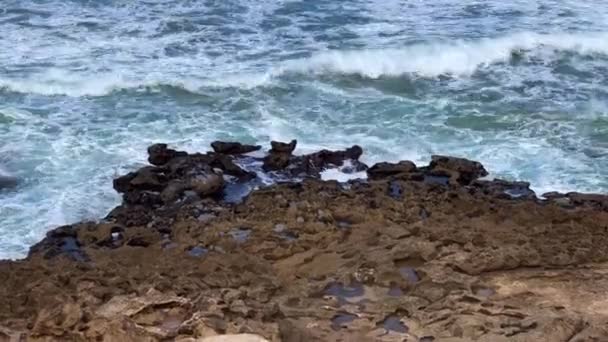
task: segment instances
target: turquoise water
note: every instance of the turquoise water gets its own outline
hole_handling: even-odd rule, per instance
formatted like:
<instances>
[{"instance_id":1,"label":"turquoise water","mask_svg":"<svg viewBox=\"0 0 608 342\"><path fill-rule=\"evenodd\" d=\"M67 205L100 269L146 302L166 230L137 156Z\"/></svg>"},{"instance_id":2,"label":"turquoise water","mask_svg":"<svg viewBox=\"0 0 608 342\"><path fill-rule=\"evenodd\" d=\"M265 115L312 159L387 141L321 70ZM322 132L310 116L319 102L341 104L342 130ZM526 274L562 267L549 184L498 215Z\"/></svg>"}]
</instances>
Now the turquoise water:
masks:
<instances>
[{"instance_id":1,"label":"turquoise water","mask_svg":"<svg viewBox=\"0 0 608 342\"><path fill-rule=\"evenodd\" d=\"M410 159L418 163L428 162L431 154L448 154L480 160L495 176L530 181L538 193L546 190L608 192L608 3L566 0L508 1L395 1L391 0L345 1L249 1L3 0L0 19L0 172L22 178L19 188L0 192L0 258L20 257L53 226L102 216L121 200L111 189L111 179L146 162L145 146L161 141L189 151L206 150L211 140L224 139L264 143L271 139L298 139L301 152L323 147L335 148L359 144L365 148L365 161Z\"/></svg>"}]
</instances>

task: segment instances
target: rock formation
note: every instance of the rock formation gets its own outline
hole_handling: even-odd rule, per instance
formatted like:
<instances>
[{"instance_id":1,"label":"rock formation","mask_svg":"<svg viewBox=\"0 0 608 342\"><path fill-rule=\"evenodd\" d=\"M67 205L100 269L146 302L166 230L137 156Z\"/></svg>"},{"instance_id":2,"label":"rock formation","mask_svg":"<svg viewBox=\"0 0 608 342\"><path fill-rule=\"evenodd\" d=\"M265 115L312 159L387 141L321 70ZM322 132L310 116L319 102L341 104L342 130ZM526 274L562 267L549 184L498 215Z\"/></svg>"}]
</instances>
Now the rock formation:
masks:
<instances>
[{"instance_id":1,"label":"rock formation","mask_svg":"<svg viewBox=\"0 0 608 342\"><path fill-rule=\"evenodd\" d=\"M550 193L539 199L525 182L479 180L488 174L481 164L461 158L434 156L428 166L418 167L413 162L379 163L369 168L357 160L363 152L357 145L343 151L322 151L304 156L294 154L296 141L289 143L274 142L266 158L247 155L254 148L236 143L214 143L214 152L189 154L159 144L149 147L151 165L114 180L114 189L123 194L124 202L99 222L84 222L54 229L20 261L0 261L0 341L22 338L33 341L69 340L142 341L427 341L608 341L608 197L603 195ZM342 183L319 180L320 171L348 163L359 171L367 169L369 179ZM260 187L239 200L227 200L234 188ZM262 187L255 177L266 170L280 182ZM298 181L284 182L287 177L298 177Z\"/></svg>"}]
</instances>

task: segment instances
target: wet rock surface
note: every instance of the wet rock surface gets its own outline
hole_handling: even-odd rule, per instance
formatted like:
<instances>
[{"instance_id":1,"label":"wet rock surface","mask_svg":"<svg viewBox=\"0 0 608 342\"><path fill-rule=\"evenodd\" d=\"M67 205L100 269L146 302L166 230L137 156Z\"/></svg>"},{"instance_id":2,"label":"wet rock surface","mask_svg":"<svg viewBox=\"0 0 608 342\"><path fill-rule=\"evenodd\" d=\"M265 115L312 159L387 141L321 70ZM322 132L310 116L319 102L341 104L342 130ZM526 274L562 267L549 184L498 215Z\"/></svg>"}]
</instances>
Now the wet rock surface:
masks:
<instances>
[{"instance_id":1,"label":"wet rock surface","mask_svg":"<svg viewBox=\"0 0 608 342\"><path fill-rule=\"evenodd\" d=\"M217 341L602 341L608 339L608 196L595 194L549 193L538 199L525 182L478 180L488 173L481 164L460 158L434 157L430 165L419 167L410 162L376 164L368 169L369 180L354 180L346 184L318 179L321 171L346 164L355 165L363 151L355 146L341 151L321 151L306 155L294 155L296 143L273 143L267 157L241 156L242 147L216 146L214 152L188 154L160 144L149 147L151 165L116 179L113 187L124 195L124 201L99 223L85 222L55 229L31 249L26 260L0 262L0 340ZM269 164L276 168L266 177L284 177L275 185L259 186L257 178ZM254 190L238 202L226 200L230 186ZM286 175L303 175L298 182L283 182ZM285 159L277 164L267 158L273 154Z\"/></svg>"},{"instance_id":2,"label":"wet rock surface","mask_svg":"<svg viewBox=\"0 0 608 342\"><path fill-rule=\"evenodd\" d=\"M259 145L248 145L242 144L238 142L230 142L214 141L211 145L214 151L214 152L222 154L244 154L249 153L260 150L263 147Z\"/></svg>"}]
</instances>

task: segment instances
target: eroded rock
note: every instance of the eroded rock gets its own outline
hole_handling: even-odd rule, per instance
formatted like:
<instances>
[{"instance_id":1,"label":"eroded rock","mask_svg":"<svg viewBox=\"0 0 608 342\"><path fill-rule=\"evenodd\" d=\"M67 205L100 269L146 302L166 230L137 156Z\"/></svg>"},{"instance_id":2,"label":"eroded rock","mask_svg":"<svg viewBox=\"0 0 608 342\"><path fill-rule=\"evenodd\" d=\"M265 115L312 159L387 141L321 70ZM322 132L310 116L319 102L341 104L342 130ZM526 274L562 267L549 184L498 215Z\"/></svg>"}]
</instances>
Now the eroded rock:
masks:
<instances>
[{"instance_id":1,"label":"eroded rock","mask_svg":"<svg viewBox=\"0 0 608 342\"><path fill-rule=\"evenodd\" d=\"M546 193L545 199L536 198L526 182L478 180L486 172L480 164L458 158L435 157L430 166L417 168L409 162L375 164L368 172L370 180L345 183L317 179L324 168L356 162L363 151L355 147L341 151L322 151L302 156L291 155L296 143L278 145L270 155L287 155L286 166L276 172L284 176L305 174L304 181L262 186L235 204L222 199L222 186L247 181L225 175L245 157L223 153L183 154L168 152L166 147L156 147L157 166L148 166L117 179L113 185L123 194L123 203L100 222L80 223L51 230L23 261L0 261L0 338L33 340L190 341L246 338L273 341L524 341L607 340L608 314L605 309L608 290L608 241L606 195Z\"/></svg>"}]
</instances>

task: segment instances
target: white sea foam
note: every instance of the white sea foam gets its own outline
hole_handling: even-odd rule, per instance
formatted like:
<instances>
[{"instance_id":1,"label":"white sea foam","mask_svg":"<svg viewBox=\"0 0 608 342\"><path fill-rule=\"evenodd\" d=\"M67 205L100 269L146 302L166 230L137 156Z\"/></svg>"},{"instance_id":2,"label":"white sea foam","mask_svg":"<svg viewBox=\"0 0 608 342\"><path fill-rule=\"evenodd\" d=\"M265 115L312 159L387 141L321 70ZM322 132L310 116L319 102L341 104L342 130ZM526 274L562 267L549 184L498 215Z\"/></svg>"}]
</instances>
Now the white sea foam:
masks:
<instances>
[{"instance_id":1,"label":"white sea foam","mask_svg":"<svg viewBox=\"0 0 608 342\"><path fill-rule=\"evenodd\" d=\"M526 51L540 55L550 60L555 50L576 52L582 54L591 54L595 53L608 54L608 33L578 34L540 34L529 32L523 32L502 37L468 41L463 40L449 43L441 43L419 44L403 48L354 51L333 51L321 53L306 59L286 63L285 70L318 73L328 73L358 74L366 77L375 78L383 76L398 76L409 73L417 74L422 76L433 77L445 74L451 74L459 76L468 76L481 67L510 60L513 52Z\"/></svg>"},{"instance_id":2,"label":"white sea foam","mask_svg":"<svg viewBox=\"0 0 608 342\"><path fill-rule=\"evenodd\" d=\"M336 180L340 182L346 182L350 180L359 179L366 179L367 175L366 171L355 172L351 172L353 166L350 160L345 161L343 166L334 168L329 168L320 173L323 180Z\"/></svg>"},{"instance_id":3,"label":"white sea foam","mask_svg":"<svg viewBox=\"0 0 608 342\"><path fill-rule=\"evenodd\" d=\"M171 66L164 72L148 73L135 67L134 71L120 70L98 74L68 71L55 68L22 79L0 78L0 87L13 92L47 95L90 96L105 96L116 90L157 88L162 86L178 87L191 92L198 92L207 87L228 87L253 88L270 84L282 75L295 73L310 74L357 74L368 78L393 77L410 74L426 77L434 77L446 74L464 77L469 76L481 67L490 67L494 64L509 61L514 52L528 53L549 62L554 59L558 51L569 51L585 55L594 54L608 54L608 32L581 34L541 34L530 32L522 32L501 37L476 40L463 40L446 43L429 43L412 45L401 48L316 52L311 57L282 62L264 71L220 74L212 70L194 69L189 76L183 76L183 70L177 72ZM144 65L151 70L160 70L160 65ZM172 60L164 60L159 62L165 64ZM192 62L180 60L180 64ZM213 77L205 77L210 73Z\"/></svg>"}]
</instances>

